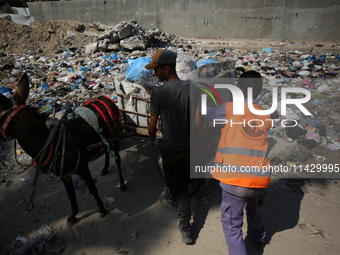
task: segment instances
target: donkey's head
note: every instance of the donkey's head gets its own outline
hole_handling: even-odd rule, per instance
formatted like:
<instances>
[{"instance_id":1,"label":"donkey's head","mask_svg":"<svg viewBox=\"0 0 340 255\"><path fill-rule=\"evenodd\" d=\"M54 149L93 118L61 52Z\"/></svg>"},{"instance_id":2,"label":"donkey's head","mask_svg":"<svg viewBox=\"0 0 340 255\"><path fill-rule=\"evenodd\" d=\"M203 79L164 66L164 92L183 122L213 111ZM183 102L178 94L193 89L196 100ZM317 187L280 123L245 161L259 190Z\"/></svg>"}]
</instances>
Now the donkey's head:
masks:
<instances>
[{"instance_id":1,"label":"donkey's head","mask_svg":"<svg viewBox=\"0 0 340 255\"><path fill-rule=\"evenodd\" d=\"M6 138L6 136L5 131L11 120L18 111L23 108L28 97L29 93L29 81L28 76L25 72L20 79L14 93L14 102L2 94L0 92L0 139Z\"/></svg>"},{"instance_id":2,"label":"donkey's head","mask_svg":"<svg viewBox=\"0 0 340 255\"><path fill-rule=\"evenodd\" d=\"M29 81L27 73L24 73L20 79L17 86L15 90L14 96L15 102L14 102L17 106L25 104L27 97L28 99L29 91ZM4 95L0 93L0 114L12 107L13 107L13 102L5 96Z\"/></svg>"},{"instance_id":3,"label":"donkey's head","mask_svg":"<svg viewBox=\"0 0 340 255\"><path fill-rule=\"evenodd\" d=\"M29 81L27 73L24 73L20 79L17 86L15 90L14 97L16 105L20 105L25 104L29 94Z\"/></svg>"}]
</instances>

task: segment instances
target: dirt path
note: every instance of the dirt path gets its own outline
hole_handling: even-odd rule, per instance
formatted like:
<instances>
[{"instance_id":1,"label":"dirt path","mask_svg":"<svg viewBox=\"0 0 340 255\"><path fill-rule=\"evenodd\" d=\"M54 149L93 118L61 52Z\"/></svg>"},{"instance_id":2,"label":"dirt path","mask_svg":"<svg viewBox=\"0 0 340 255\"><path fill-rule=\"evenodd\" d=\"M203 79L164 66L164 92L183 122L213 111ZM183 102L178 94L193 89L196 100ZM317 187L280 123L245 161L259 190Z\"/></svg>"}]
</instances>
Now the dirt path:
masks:
<instances>
[{"instance_id":1,"label":"dirt path","mask_svg":"<svg viewBox=\"0 0 340 255\"><path fill-rule=\"evenodd\" d=\"M143 255L164 254L228 254L220 222L220 191L217 181L211 180L206 188L192 198L193 223L196 240L194 245L188 246L182 243L178 229L175 209L164 200L165 187L157 171L158 150L149 146L147 139L129 138L122 141L122 165L128 188L127 193L119 193L118 180L114 164L110 167L109 175L104 177L99 174L103 163L102 159L89 163L100 194L103 199L109 212L105 218L99 218L94 200L86 188L83 193L81 183L76 191L80 209L79 222L70 228L65 222L69 211L69 203L61 181L44 175L40 175L35 200L35 209L31 212L24 211L32 190L32 181L35 170L31 169L20 175L11 175L3 169L1 174L8 173L2 180L12 180L9 186L2 184L0 188L0 220L0 249L7 253L22 244L14 239L19 236L29 238L30 234L44 224L50 225L55 233L55 237L50 242L50 249L64 246L64 251L60 254L94 254L98 255L115 254ZM332 180L306 181L304 182L274 179L268 190L268 196L264 206L264 225L268 231L267 238L269 242L263 254L310 254L339 254L340 248L340 236L337 225L340 220L340 201L339 197L340 187L338 181ZM8 143L1 143L2 153L13 154L13 150L9 150L12 145ZM247 242L249 254L262 254L256 250ZM246 232L246 222L243 230ZM43 254L49 254L46 250Z\"/></svg>"}]
</instances>

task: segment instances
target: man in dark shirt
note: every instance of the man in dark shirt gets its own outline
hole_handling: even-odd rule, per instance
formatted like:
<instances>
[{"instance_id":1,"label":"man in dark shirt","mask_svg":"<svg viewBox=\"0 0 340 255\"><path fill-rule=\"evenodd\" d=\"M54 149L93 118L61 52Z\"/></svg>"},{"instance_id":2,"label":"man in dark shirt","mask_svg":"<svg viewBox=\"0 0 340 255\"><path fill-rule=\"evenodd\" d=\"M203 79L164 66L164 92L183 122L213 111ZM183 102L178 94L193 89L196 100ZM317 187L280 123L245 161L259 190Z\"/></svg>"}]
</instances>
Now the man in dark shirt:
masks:
<instances>
[{"instance_id":1,"label":"man in dark shirt","mask_svg":"<svg viewBox=\"0 0 340 255\"><path fill-rule=\"evenodd\" d=\"M190 203L188 188L190 181L190 81L181 81L176 72L176 62L177 54L169 50L158 50L155 54L151 63L145 66L145 69L154 70L154 75L158 77L163 84L153 90L151 97L150 108L150 123L148 128L151 146L154 146L154 141L156 136L158 116L161 116L161 125L163 137L159 145L163 163L164 176L172 198L167 200L170 202L177 202L177 211L179 219L179 226L182 236L183 242L190 245L193 241L191 234L191 226L190 222L191 218Z\"/></svg>"}]
</instances>

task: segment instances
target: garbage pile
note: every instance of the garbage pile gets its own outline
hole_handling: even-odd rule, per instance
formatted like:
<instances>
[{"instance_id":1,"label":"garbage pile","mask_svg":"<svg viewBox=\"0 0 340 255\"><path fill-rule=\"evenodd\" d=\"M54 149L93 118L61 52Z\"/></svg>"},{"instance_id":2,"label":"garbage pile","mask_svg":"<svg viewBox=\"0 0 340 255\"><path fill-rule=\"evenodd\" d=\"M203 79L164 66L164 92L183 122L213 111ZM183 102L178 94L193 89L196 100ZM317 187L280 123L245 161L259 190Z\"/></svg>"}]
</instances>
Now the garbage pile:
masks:
<instances>
[{"instance_id":1,"label":"garbage pile","mask_svg":"<svg viewBox=\"0 0 340 255\"><path fill-rule=\"evenodd\" d=\"M109 94L114 88L113 80L111 76L119 72L127 61L124 55L120 53L119 57L114 54L108 55L100 53L92 58L84 59L77 59L72 51L68 51L61 55L50 58L43 56L11 55L7 57L7 63L2 67L1 76L2 78L1 83L3 91L5 86L8 90L14 89L17 82L24 71L29 74L31 89L30 96L27 103L44 107L50 99L61 100L61 103L71 102L75 104L79 104L100 94Z\"/></svg>"},{"instance_id":2,"label":"garbage pile","mask_svg":"<svg viewBox=\"0 0 340 255\"><path fill-rule=\"evenodd\" d=\"M338 54L324 53L309 53L297 51L275 50L277 49L265 48L260 51L244 51L236 49L226 49L196 50L193 48L190 52L196 65L201 61L211 60L212 61L235 63L235 74L236 80L242 71L253 70L259 71L264 79L264 89L257 99L259 100L259 104L265 109L270 109L273 101L273 88L277 88L279 92L278 97L278 102L276 110L271 117L275 119L274 125L269 133L272 138L278 141L283 141L293 144L286 148L279 154L274 155L275 158L273 162L282 164L303 162L314 156L312 150L319 146L335 151L340 149L339 137L340 113L340 57ZM281 96L280 89L284 87L295 87L304 88L311 92L311 99L304 105L312 115L308 116L304 115L298 108L288 104L287 113L284 117L281 113ZM295 93L288 93L287 98L304 98L306 95ZM318 155L314 155L315 161L324 162L326 158ZM193 66L188 59L188 67ZM282 120L287 125L282 127ZM188 71L188 74L193 71Z\"/></svg>"},{"instance_id":3,"label":"garbage pile","mask_svg":"<svg viewBox=\"0 0 340 255\"><path fill-rule=\"evenodd\" d=\"M131 123L141 127L147 127L148 102L152 88L161 85L156 77L144 67L151 59L156 49L165 48L178 52L177 71L180 78L194 80L198 77L211 78L237 78L243 70L258 70L265 79L265 88L259 99L262 106L268 109L272 102L272 88L299 87L308 89L312 94L312 99L305 105L314 115L307 118L297 109L289 107L287 116L283 117L278 106L276 119L293 119L298 125L293 128L284 128L276 122L274 128L270 131L274 137L291 142L298 141L299 146L311 150L319 145L334 150L339 150L339 110L340 54L293 51L284 50L271 44L261 50L249 50L233 49L231 44L226 44L227 48L221 48L221 43L216 43L216 49L212 43L207 50L199 41L192 40L188 41L155 29L146 31L138 25L137 21L133 20L129 22L124 21L112 26L95 23L87 24L63 21L51 22L26 28L7 25L7 21L0 21L6 25L4 31L19 32L16 37L19 41L26 35L26 41L36 43L32 37L41 35L34 32L39 25L49 36L41 36L41 44L35 44L38 50L32 50L31 46L26 45L31 50L6 53L12 44L2 42L0 65L0 92L10 97L22 73L27 72L30 78L31 90L28 103L39 106L43 112L50 112L52 101L57 101L61 111L68 107L78 106L87 100L101 94L107 95L117 102L120 108L130 112ZM42 50L47 41L53 44L50 48L46 47ZM299 97L304 96L292 93L288 97ZM43 54L45 49L51 49L47 54ZM142 113L138 117L135 113Z\"/></svg>"}]
</instances>

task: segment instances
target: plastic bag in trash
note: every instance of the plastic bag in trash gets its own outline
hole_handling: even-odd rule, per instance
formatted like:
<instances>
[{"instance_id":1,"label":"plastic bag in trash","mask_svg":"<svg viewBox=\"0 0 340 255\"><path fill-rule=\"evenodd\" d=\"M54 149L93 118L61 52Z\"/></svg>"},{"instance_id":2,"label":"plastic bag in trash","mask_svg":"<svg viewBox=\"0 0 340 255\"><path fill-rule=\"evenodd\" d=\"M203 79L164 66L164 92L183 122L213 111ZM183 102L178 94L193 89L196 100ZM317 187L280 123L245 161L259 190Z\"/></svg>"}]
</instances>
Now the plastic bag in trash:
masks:
<instances>
[{"instance_id":1,"label":"plastic bag in trash","mask_svg":"<svg viewBox=\"0 0 340 255\"><path fill-rule=\"evenodd\" d=\"M0 86L0 93L7 97L7 98L12 99L13 99L13 96L11 92L8 88L4 86Z\"/></svg>"},{"instance_id":2,"label":"plastic bag in trash","mask_svg":"<svg viewBox=\"0 0 340 255\"><path fill-rule=\"evenodd\" d=\"M297 142L298 144L303 146L307 148L308 150L312 150L314 148L318 146L318 144L315 140L309 139L305 140L298 140Z\"/></svg>"},{"instance_id":3,"label":"plastic bag in trash","mask_svg":"<svg viewBox=\"0 0 340 255\"><path fill-rule=\"evenodd\" d=\"M298 139L302 136L304 136L307 132L308 131L298 126L289 126L291 127L286 127L286 135L291 138L294 139ZM293 123L291 122L287 121L289 122L287 123Z\"/></svg>"},{"instance_id":4,"label":"plastic bag in trash","mask_svg":"<svg viewBox=\"0 0 340 255\"><path fill-rule=\"evenodd\" d=\"M332 150L340 150L340 143L338 142L333 142L335 143L328 144L327 148L331 149Z\"/></svg>"},{"instance_id":5,"label":"plastic bag in trash","mask_svg":"<svg viewBox=\"0 0 340 255\"><path fill-rule=\"evenodd\" d=\"M10 93L10 90L8 88L4 86L0 86L0 93L4 94L5 93Z\"/></svg>"},{"instance_id":6,"label":"plastic bag in trash","mask_svg":"<svg viewBox=\"0 0 340 255\"><path fill-rule=\"evenodd\" d=\"M313 117L311 117L302 115L298 117L300 117L300 121L299 119L298 124L299 124L305 127L309 126L317 128L321 126L321 124Z\"/></svg>"},{"instance_id":7,"label":"plastic bag in trash","mask_svg":"<svg viewBox=\"0 0 340 255\"><path fill-rule=\"evenodd\" d=\"M144 57L140 57L136 59L130 59L128 60L129 64L129 67L127 68L126 79L133 82L138 81L140 81L140 76L144 74L151 73L153 72L150 70L145 69L145 65L149 64L151 62L151 58Z\"/></svg>"},{"instance_id":8,"label":"plastic bag in trash","mask_svg":"<svg viewBox=\"0 0 340 255\"><path fill-rule=\"evenodd\" d=\"M197 69L198 68L204 65L206 65L212 63L218 63L218 62L212 59L199 59L196 64Z\"/></svg>"}]
</instances>

